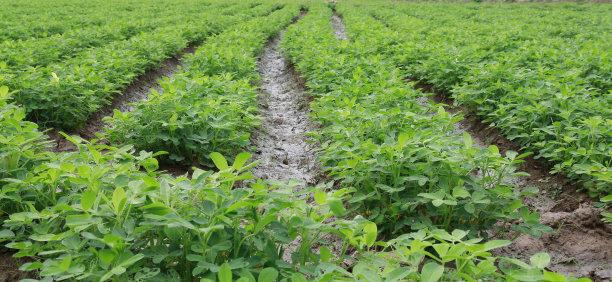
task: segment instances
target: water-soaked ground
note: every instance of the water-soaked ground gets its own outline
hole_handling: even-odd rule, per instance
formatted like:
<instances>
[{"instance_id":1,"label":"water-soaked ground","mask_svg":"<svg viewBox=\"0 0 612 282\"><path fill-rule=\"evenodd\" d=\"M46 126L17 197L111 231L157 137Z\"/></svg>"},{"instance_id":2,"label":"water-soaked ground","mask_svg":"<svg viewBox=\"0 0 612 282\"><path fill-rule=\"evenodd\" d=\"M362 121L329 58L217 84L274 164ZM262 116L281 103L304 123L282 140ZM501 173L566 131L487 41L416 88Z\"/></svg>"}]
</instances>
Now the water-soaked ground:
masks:
<instances>
[{"instance_id":1,"label":"water-soaked ground","mask_svg":"<svg viewBox=\"0 0 612 282\"><path fill-rule=\"evenodd\" d=\"M255 132L253 142L256 147L256 159L260 161L259 165L254 169L255 176L264 179L280 181L296 180L299 188L314 184L317 180L319 171L316 160L315 152L316 148L306 135L307 132L314 130L314 126L309 120L309 96L304 86L300 81L289 63L282 54L279 45L284 32L280 34L268 42L258 63L259 72L262 79L261 92L259 98L260 114L262 118L262 126Z\"/></svg>"},{"instance_id":2,"label":"water-soaked ground","mask_svg":"<svg viewBox=\"0 0 612 282\"><path fill-rule=\"evenodd\" d=\"M334 12L331 19L332 25L336 38L340 39L341 40L347 40L348 38L343 22L340 16L334 11Z\"/></svg>"}]
</instances>

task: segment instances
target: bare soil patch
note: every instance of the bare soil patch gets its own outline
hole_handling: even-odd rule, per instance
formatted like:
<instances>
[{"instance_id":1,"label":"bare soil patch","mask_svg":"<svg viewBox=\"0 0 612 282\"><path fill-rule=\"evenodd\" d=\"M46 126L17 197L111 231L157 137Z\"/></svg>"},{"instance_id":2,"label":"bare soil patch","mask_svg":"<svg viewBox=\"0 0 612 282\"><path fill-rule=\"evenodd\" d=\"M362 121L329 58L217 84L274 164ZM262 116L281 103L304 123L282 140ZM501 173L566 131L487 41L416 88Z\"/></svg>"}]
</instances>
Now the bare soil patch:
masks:
<instances>
[{"instance_id":1,"label":"bare soil patch","mask_svg":"<svg viewBox=\"0 0 612 282\"><path fill-rule=\"evenodd\" d=\"M341 17L337 14L335 10L334 9L333 14L331 20L333 30L336 37L340 40L348 40L348 36L347 35L346 30Z\"/></svg>"},{"instance_id":2,"label":"bare soil patch","mask_svg":"<svg viewBox=\"0 0 612 282\"><path fill-rule=\"evenodd\" d=\"M309 120L309 104L310 98L303 83L296 74L292 66L280 51L280 43L284 30L279 35L271 39L267 44L258 62L259 73L262 79L261 89L259 97L259 104L262 126L254 132L253 143L256 147L255 159L261 161L254 170L255 177L282 182L292 180L297 181L296 186L301 187L314 184L318 181L320 171L316 161L315 146L306 134L316 128Z\"/></svg>"},{"instance_id":3,"label":"bare soil patch","mask_svg":"<svg viewBox=\"0 0 612 282\"><path fill-rule=\"evenodd\" d=\"M18 281L22 279L31 278L34 276L31 273L19 271L19 265L21 265L20 261L12 257L12 253L10 250L0 246L0 282L7 282Z\"/></svg>"},{"instance_id":4,"label":"bare soil patch","mask_svg":"<svg viewBox=\"0 0 612 282\"><path fill-rule=\"evenodd\" d=\"M514 257L527 261L532 254L544 251L551 255L551 262L550 270L582 277L589 277L596 281L612 281L612 227L602 222L600 216L601 210L595 207L593 202L589 196L580 191L580 185L570 180L561 174L549 174L551 164L529 156L519 168L530 176L507 180L520 188L537 187L540 192L537 196L524 199L525 203L533 210L538 211L541 215L541 223L550 226L554 231L539 238L535 238L528 235L506 234L508 238L518 235L510 246L500 249L496 254ZM499 130L484 123L472 112L464 107L454 105L449 93L437 90L432 85L422 81L416 81L415 87L426 93L431 94L431 99L438 103L442 103L449 112L463 114L466 118L455 126L456 133L468 132L479 146L496 145L503 154L509 150L521 152L521 148L503 136Z\"/></svg>"}]
</instances>

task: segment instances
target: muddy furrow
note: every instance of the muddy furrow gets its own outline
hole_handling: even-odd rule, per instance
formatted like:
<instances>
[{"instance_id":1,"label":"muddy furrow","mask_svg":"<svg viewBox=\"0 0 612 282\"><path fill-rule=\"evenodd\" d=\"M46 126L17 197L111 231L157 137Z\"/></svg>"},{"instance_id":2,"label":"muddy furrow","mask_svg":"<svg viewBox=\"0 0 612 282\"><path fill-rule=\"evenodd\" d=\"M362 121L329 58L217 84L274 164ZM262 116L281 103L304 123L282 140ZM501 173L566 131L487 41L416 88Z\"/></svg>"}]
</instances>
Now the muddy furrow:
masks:
<instances>
[{"instance_id":1,"label":"muddy furrow","mask_svg":"<svg viewBox=\"0 0 612 282\"><path fill-rule=\"evenodd\" d=\"M348 40L348 37L341 17L334 10L331 20L333 30L336 37L340 40Z\"/></svg>"},{"instance_id":2,"label":"muddy furrow","mask_svg":"<svg viewBox=\"0 0 612 282\"><path fill-rule=\"evenodd\" d=\"M529 176L505 180L520 188L535 187L540 191L538 195L524 199L525 204L541 214L541 223L551 227L554 231L539 238L535 238L528 235L519 235L511 245L495 252L499 255L515 257L528 262L530 256L538 252L548 252L551 256L551 270L573 275L590 277L596 281L612 281L612 228L601 221L600 216L601 210L597 209L590 198L585 193L579 192L579 186L562 175L548 173L551 165L529 156L518 169L529 173ZM506 138L496 129L487 125L473 113L464 107L454 106L449 94L438 91L431 85L423 82L416 82L415 87L430 95L432 101L443 104L447 111L458 114L463 114L466 118L455 125L455 134L469 133L477 145L483 147L490 145L496 145L503 154L509 150L520 152L521 148Z\"/></svg>"},{"instance_id":3,"label":"muddy furrow","mask_svg":"<svg viewBox=\"0 0 612 282\"><path fill-rule=\"evenodd\" d=\"M303 84L281 52L279 44L284 34L283 30L279 35L270 40L267 44L258 62L258 67L262 82L259 98L260 114L262 118L262 126L255 132L253 142L256 147L256 159L260 162L254 170L255 177L277 181L296 180L298 189L317 182L319 170L316 160L314 144L308 140L306 133L313 130L314 126L309 120L309 102L310 98Z\"/></svg>"},{"instance_id":4,"label":"muddy furrow","mask_svg":"<svg viewBox=\"0 0 612 282\"><path fill-rule=\"evenodd\" d=\"M127 86L123 92L114 96L112 102L93 114L82 128L76 131L67 133L70 135L77 135L85 139L92 139L96 137L96 133L100 132L106 124L102 121L104 117L112 115L114 110L127 111L131 110L130 105L131 103L146 99L152 89L162 91L158 79L171 76L176 72L181 64L181 60L183 56L194 53L197 46L193 44L185 48L175 55L163 61L155 68L149 70L138 76ZM57 151L70 151L76 149L74 145L63 137L57 130L50 130L48 133L49 138L54 141L52 150Z\"/></svg>"}]
</instances>

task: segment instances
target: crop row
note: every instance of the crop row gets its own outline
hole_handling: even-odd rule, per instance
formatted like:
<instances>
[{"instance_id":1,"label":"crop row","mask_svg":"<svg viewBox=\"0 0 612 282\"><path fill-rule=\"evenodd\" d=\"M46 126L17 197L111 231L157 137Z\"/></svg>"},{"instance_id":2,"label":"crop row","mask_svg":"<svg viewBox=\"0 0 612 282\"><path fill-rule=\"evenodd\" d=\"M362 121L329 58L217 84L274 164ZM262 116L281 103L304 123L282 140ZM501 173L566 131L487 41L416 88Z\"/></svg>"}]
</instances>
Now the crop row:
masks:
<instances>
[{"instance_id":1,"label":"crop row","mask_svg":"<svg viewBox=\"0 0 612 282\"><path fill-rule=\"evenodd\" d=\"M474 145L469 135L457 135L453 133L458 118L438 107L422 102L422 94L405 83L401 71L389 60L377 52L377 37L372 37L368 27L376 27L376 21L370 21L358 13L346 12L345 20L352 42L337 42L329 32L315 33L307 30L291 29L283 43L288 53L306 79L316 98L311 105L314 119L323 127L314 134L322 149L320 160L330 177L341 182L342 186L354 189L350 207L380 226L382 231L389 235L432 226L443 229L468 228L475 234L490 227L497 221L523 219L526 225L538 225L537 220L521 203L518 191L504 180L516 175L513 166L523 158L512 151L503 158L495 146L480 148ZM521 224L513 227L524 230L530 229Z\"/></svg>"},{"instance_id":2,"label":"crop row","mask_svg":"<svg viewBox=\"0 0 612 282\"><path fill-rule=\"evenodd\" d=\"M122 113L117 111L113 117L107 120L110 124L105 136L114 144L132 144L139 150L164 151L169 153L167 160L189 164L197 163L212 165L208 155L212 152L220 152L225 155L234 156L250 144L250 134L253 128L259 124L257 116L257 86L259 79L256 63L258 55L263 48L267 39L273 36L299 12L299 5L290 5L267 16L246 21L222 33L212 37L193 54L184 58L182 71L163 81L160 94L156 91L150 94L148 99L135 104L132 111Z\"/></svg>"},{"instance_id":3,"label":"crop row","mask_svg":"<svg viewBox=\"0 0 612 282\"><path fill-rule=\"evenodd\" d=\"M282 46L306 80L306 84L315 97L311 105L312 117L321 127L311 135L322 145L319 158L330 177L337 181L336 194L347 193L346 211L339 207L334 213L362 216L376 223L379 237L393 239L380 245L395 251L377 253L352 267L352 276L369 281L403 279L410 281L429 279L437 280L444 275L444 280L509 279L547 279L558 274L543 273L535 267L521 264L518 270L507 265L508 260L469 253L473 250L481 250L506 244L502 241L491 240L477 247L430 245L442 258L437 262L424 260L425 264L421 269L414 263L423 262L418 254L409 260L422 238L471 238L500 221L519 220L513 229L538 235L547 228L538 224L538 215L529 213L522 205L515 187L505 182L505 178L517 175L513 167L523 157L509 151L503 158L494 146L484 149L474 146L469 135L457 136L452 130L457 119L440 108L423 102L422 95L404 82L401 71L389 60L376 51L380 38L370 36L376 28L376 21L371 22L357 13L347 12L344 16L350 41L336 40L330 24L331 13L329 9L315 11L287 31ZM454 230L451 235L428 235L431 229ZM454 267L445 264L450 257L457 258ZM473 255L483 262L476 265L468 258ZM315 194L316 202L325 202L326 197ZM410 235L402 234L411 230L420 230Z\"/></svg>"},{"instance_id":4,"label":"crop row","mask_svg":"<svg viewBox=\"0 0 612 282\"><path fill-rule=\"evenodd\" d=\"M247 3L227 8L235 15L225 15L216 11L208 11L190 21L176 25L160 27L151 32L138 35L126 40L116 41L99 48L93 48L69 60L39 68L30 68L18 73L15 77L4 77L4 84L20 92L14 96L16 101L24 107L28 113L28 118L42 125L58 127L64 129L74 129L82 126L91 114L105 105L138 75L185 48L189 43L200 42L208 36L242 20L246 17L268 13L274 7L270 4L245 10Z\"/></svg>"},{"instance_id":5,"label":"crop row","mask_svg":"<svg viewBox=\"0 0 612 282\"><path fill-rule=\"evenodd\" d=\"M132 113L116 113L111 120L110 139L133 133L132 127L165 145L147 149L170 151L176 160L212 162L219 172L196 170L189 176L174 177L158 172L158 153L135 150L130 144L154 146L133 135L123 148L87 142L74 137L66 137L78 145L77 152L46 152L44 136L33 122L25 121L26 109L9 102L12 95L4 85L0 90L0 240L16 252L15 256L29 258L21 270L32 270L46 280L125 281L297 281L428 281L447 280L576 281L544 270L551 258L544 254L534 254L529 264L511 258L493 257L489 251L510 244L503 240L482 241L474 237L498 220L524 220L515 226L519 231L539 233L538 217L524 209L513 187L504 183L503 178L514 175L513 165L522 159L511 152L503 159L493 146L483 150L474 146L469 136L458 137L451 131L457 118L421 100L423 95L403 83L403 75L392 60L377 53L382 41L369 35L379 22L343 10L352 42L335 39L330 23L331 10L321 2L286 3L283 8L271 1L233 18L235 25L209 39L194 54L185 57L185 67L173 77L162 81L163 93L152 93L150 100L137 103ZM315 188L313 203L307 203L302 194L311 194L311 189L297 193L290 187L276 187L251 177L248 153L236 153L256 122L257 58L267 39L279 32L298 14L302 6L309 12L287 31L281 45L305 77L315 99L311 106L313 118L322 128L313 134L323 147L320 158L332 178L338 181L338 189L327 192ZM231 164L215 149L235 157ZM234 131L245 137L234 139L226 134Z\"/></svg>"},{"instance_id":6,"label":"crop row","mask_svg":"<svg viewBox=\"0 0 612 282\"><path fill-rule=\"evenodd\" d=\"M610 18L602 7L569 5L551 6L551 10L535 9L531 6L457 6L403 5L393 10L376 5L370 6L364 5L361 12L373 15L389 27L380 27L374 35L387 43L378 51L392 57L403 70L406 76L429 82L439 89L450 92L456 103L467 106L491 125L499 128L506 137L536 154L536 158L544 158L554 163L553 172L562 172L583 183L592 195L609 194L612 181L612 150L609 129L611 124L609 91L611 66L608 55L609 43L603 30ZM349 3L342 9L353 10Z\"/></svg>"},{"instance_id":7,"label":"crop row","mask_svg":"<svg viewBox=\"0 0 612 282\"><path fill-rule=\"evenodd\" d=\"M332 216L326 207L315 209L293 195L291 188L273 189L260 181L238 187L233 183L250 179L248 154L242 152L231 165L219 154L210 154L221 173L215 173L196 170L191 177L174 178L157 172L157 161L151 153L134 154L129 146L119 148L80 142L78 152L44 152L44 138L33 123L24 121L24 110L7 102L9 95L5 86L0 92L2 136L7 136L0 150L1 164L17 164L11 167L0 166L0 181L4 185L0 195L0 210L4 229L0 230L0 241L9 241L8 246L18 251L15 257L32 257L31 261L22 266L21 270L34 270L47 279L79 279L88 281L123 280L163 281L194 278L231 281L233 277L241 277L243 281L274 281L278 278L305 281L305 274L331 277L338 267L330 263L329 247L325 256L318 256L310 247L313 242L319 242L322 235L341 229L347 231L353 229L351 239L363 241L362 226L357 222L333 228L322 223ZM291 21L299 12L299 5L290 4L266 17L246 22L239 29L219 34L217 44L236 43L241 51L255 52L261 49L267 38ZM293 263L283 262L284 247L298 236L303 239L302 247L291 251ZM203 49L190 59L192 68L204 63L203 51L212 49ZM252 76L257 76L254 64L244 68ZM368 242L376 238L376 231L370 227ZM228 54L222 58L237 60L240 53ZM253 62L254 55L240 62ZM227 69L233 73L238 69Z\"/></svg>"},{"instance_id":8,"label":"crop row","mask_svg":"<svg viewBox=\"0 0 612 282\"><path fill-rule=\"evenodd\" d=\"M44 66L54 62L74 56L84 49L103 45L113 41L124 40L143 32L148 32L160 26L165 26L189 19L191 15L196 15L206 9L215 8L215 6L201 5L188 10L184 7L169 7L171 11L166 11L160 18L157 9L139 11L137 15L133 13L116 14L106 15L112 20L103 25L71 30L64 33L43 38L33 38L25 40L8 40L0 43L0 62L4 62L10 69L24 69L31 66Z\"/></svg>"},{"instance_id":9,"label":"crop row","mask_svg":"<svg viewBox=\"0 0 612 282\"><path fill-rule=\"evenodd\" d=\"M2 20L0 20L0 41L21 40L26 40L34 38L42 38L63 33L72 30L87 27L103 25L108 20L107 15L119 15L125 13L126 10L130 12L125 5L120 5L115 9L103 12L100 10L103 5L102 1L97 2L93 2L91 6L87 7L72 5L61 6L56 3L51 3L40 1L34 1L30 4L38 5L37 9L45 10L49 12L32 12L33 7L28 4L6 1L2 1L1 5L6 8L1 11L2 15Z\"/></svg>"},{"instance_id":10,"label":"crop row","mask_svg":"<svg viewBox=\"0 0 612 282\"><path fill-rule=\"evenodd\" d=\"M70 1L56 1L52 2L42 1L17 2L11 1L0 1L0 5L4 8L0 13L0 41L25 40L40 38L61 34L79 29L105 25L116 17L120 17L131 14L133 18L137 18L137 14L147 11L161 15L175 8L186 10L190 7L203 6L210 2L214 3L219 1L198 1L187 0L183 1L164 1L154 5L142 2L98 1L90 1L87 6L77 4Z\"/></svg>"}]
</instances>

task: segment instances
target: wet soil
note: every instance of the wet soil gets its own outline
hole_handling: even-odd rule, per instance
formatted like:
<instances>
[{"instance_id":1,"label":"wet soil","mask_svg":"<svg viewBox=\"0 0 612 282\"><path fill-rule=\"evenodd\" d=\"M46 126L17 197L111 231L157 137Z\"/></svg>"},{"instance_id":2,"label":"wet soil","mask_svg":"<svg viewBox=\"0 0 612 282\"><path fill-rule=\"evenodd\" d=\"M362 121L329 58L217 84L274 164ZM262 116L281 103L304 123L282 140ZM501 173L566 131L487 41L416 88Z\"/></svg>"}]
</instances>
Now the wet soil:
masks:
<instances>
[{"instance_id":1,"label":"wet soil","mask_svg":"<svg viewBox=\"0 0 612 282\"><path fill-rule=\"evenodd\" d=\"M24 272L20 271L19 268L20 262L12 257L12 253L10 250L0 247L0 282L7 282L18 281L22 279L30 278L34 277L32 273Z\"/></svg>"},{"instance_id":2,"label":"wet soil","mask_svg":"<svg viewBox=\"0 0 612 282\"><path fill-rule=\"evenodd\" d=\"M348 40L348 37L346 32L345 27L342 21L342 18L337 14L335 10L334 11L331 20L333 30L334 30L335 37L341 40Z\"/></svg>"},{"instance_id":3,"label":"wet soil","mask_svg":"<svg viewBox=\"0 0 612 282\"><path fill-rule=\"evenodd\" d=\"M538 252L548 252L551 256L550 270L582 277L589 277L596 281L612 281L612 227L602 222L600 216L601 210L595 207L593 201L584 193L580 192L580 185L573 182L561 174L549 174L551 164L539 159L528 157L519 169L528 173L529 176L506 180L520 188L535 187L540 191L537 196L524 199L525 204L541 214L541 223L551 227L554 231L539 238L535 238L529 235L511 234L506 234L506 238L513 239L512 245L496 251L497 255L513 257L528 261L530 256ZM443 104L448 112L465 115L464 120L456 124L454 133L468 132L479 146L497 145L502 153L510 150L521 152L521 148L503 136L499 130L484 123L475 114L464 107L454 105L453 101L448 93L435 89L432 85L421 81L417 81L415 87L428 94L434 102Z\"/></svg>"},{"instance_id":4,"label":"wet soil","mask_svg":"<svg viewBox=\"0 0 612 282\"><path fill-rule=\"evenodd\" d=\"M260 162L253 172L256 177L280 182L293 181L297 188L302 188L316 183L319 178L319 170L316 160L316 147L306 134L316 128L309 120L309 104L310 98L303 83L296 74L292 66L285 58L281 52L279 45L284 31L268 42L258 62L259 71L262 81L259 99L260 116L262 117L262 126L253 134L253 143L256 147L255 158Z\"/></svg>"}]
</instances>

